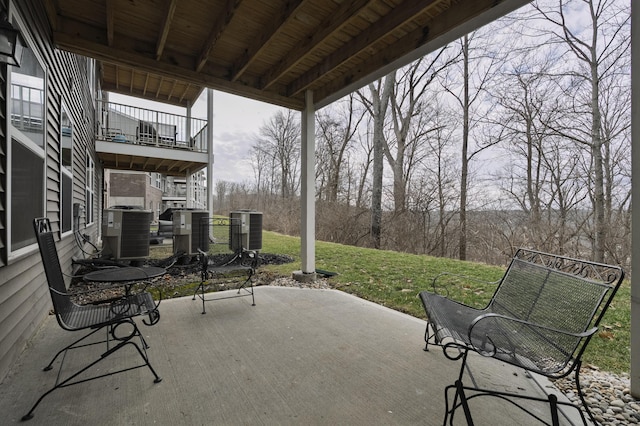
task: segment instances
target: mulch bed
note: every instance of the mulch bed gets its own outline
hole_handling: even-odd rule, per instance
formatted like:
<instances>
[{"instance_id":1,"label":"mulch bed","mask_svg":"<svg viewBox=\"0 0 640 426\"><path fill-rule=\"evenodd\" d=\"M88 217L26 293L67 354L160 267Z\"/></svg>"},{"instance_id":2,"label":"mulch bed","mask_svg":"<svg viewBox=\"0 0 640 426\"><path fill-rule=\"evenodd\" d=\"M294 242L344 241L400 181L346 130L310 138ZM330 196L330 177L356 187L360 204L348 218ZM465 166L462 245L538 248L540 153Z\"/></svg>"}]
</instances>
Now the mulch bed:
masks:
<instances>
[{"instance_id":1,"label":"mulch bed","mask_svg":"<svg viewBox=\"0 0 640 426\"><path fill-rule=\"evenodd\" d=\"M147 290L158 289L162 292L162 299L191 295L200 281L200 274L201 266L195 256L189 260L172 256L165 259L148 259L142 263L138 263L134 266L161 266L167 268L167 274L150 280L150 285L146 284ZM87 283L82 280L82 276L87 273L104 267L117 267L114 262L100 261L95 262L83 261L70 286L69 291L74 301L79 304L93 303L102 300L123 296L124 290L123 285L115 285ZM289 256L265 253L259 253L260 265L292 263L294 259ZM254 286L267 285L281 278L259 268L254 278ZM221 290L232 287L233 278L223 282L217 287ZM213 259L214 262L224 262L230 259ZM144 283L136 286L144 288Z\"/></svg>"}]
</instances>

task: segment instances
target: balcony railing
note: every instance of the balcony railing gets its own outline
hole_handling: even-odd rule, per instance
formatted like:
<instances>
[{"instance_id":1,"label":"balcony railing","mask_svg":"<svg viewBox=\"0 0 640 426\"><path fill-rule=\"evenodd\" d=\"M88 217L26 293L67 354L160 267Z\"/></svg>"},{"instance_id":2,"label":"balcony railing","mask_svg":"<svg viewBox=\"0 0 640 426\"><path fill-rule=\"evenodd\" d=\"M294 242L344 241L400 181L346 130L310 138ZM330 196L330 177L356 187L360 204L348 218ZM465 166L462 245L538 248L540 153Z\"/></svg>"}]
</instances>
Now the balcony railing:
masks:
<instances>
[{"instance_id":1,"label":"balcony railing","mask_svg":"<svg viewBox=\"0 0 640 426\"><path fill-rule=\"evenodd\" d=\"M99 101L97 106L100 113L100 125L96 137L101 140L123 143L182 149L199 152L207 152L207 121L195 118L189 119L185 116L110 102Z\"/></svg>"}]
</instances>

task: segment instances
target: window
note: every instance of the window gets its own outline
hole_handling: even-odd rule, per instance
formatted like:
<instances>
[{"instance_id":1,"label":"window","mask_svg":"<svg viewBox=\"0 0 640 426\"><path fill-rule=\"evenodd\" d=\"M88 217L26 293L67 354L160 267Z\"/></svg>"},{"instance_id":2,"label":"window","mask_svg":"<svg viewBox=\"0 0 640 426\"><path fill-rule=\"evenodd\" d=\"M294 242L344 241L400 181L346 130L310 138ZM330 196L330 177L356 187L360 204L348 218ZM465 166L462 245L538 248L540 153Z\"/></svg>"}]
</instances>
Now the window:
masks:
<instances>
[{"instance_id":1,"label":"window","mask_svg":"<svg viewBox=\"0 0 640 426\"><path fill-rule=\"evenodd\" d=\"M40 147L44 148L44 135L45 107L44 103L45 77L44 70L31 49L25 47L21 67L11 67L11 123L13 127Z\"/></svg>"},{"instance_id":2,"label":"window","mask_svg":"<svg viewBox=\"0 0 640 426\"><path fill-rule=\"evenodd\" d=\"M64 233L72 230L73 178L72 167L73 145L73 125L66 109L63 105L61 112L60 147L61 181L61 204L60 209L61 213L61 231Z\"/></svg>"},{"instance_id":3,"label":"window","mask_svg":"<svg viewBox=\"0 0 640 426\"><path fill-rule=\"evenodd\" d=\"M32 221L34 217L45 215L45 182L44 178L45 158L44 126L45 118L45 71L33 50L25 48L21 67L8 67L11 98L9 104L10 113L9 128L11 142L9 160L10 166L9 181L9 215L10 220L9 245L12 254L35 243ZM14 21L15 28L21 26ZM29 43L25 38L25 45Z\"/></svg>"},{"instance_id":4,"label":"window","mask_svg":"<svg viewBox=\"0 0 640 426\"><path fill-rule=\"evenodd\" d=\"M11 251L14 252L21 248L26 247L36 242L32 222L34 216L41 216L44 211L44 197L43 193L44 171L44 159L42 150L33 150L14 138L12 141L11 166ZM33 214L26 214L26 212L33 212Z\"/></svg>"},{"instance_id":5,"label":"window","mask_svg":"<svg viewBox=\"0 0 640 426\"><path fill-rule=\"evenodd\" d=\"M94 211L95 189L95 165L93 159L87 154L86 163L86 200L85 198L86 206L86 225L91 225L94 221Z\"/></svg>"}]
</instances>

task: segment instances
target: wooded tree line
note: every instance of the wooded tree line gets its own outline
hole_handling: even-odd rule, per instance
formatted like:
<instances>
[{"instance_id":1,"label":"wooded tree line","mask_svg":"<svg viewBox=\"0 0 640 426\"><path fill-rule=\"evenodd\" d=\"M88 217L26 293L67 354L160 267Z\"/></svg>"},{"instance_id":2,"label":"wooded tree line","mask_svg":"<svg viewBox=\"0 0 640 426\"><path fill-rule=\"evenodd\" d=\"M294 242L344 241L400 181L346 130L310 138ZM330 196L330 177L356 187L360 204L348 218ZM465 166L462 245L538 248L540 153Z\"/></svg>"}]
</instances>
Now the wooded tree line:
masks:
<instances>
[{"instance_id":1,"label":"wooded tree line","mask_svg":"<svg viewBox=\"0 0 640 426\"><path fill-rule=\"evenodd\" d=\"M630 266L631 155L630 4L628 0L540 0L388 75L316 113L316 162L317 238L340 243L498 263L504 262L520 246ZM253 208L263 211L266 228L295 235L299 230L300 152L300 113L283 109L263 125L253 144L251 160L255 174L253 182L216 184L217 207L224 211L234 208Z\"/></svg>"}]
</instances>

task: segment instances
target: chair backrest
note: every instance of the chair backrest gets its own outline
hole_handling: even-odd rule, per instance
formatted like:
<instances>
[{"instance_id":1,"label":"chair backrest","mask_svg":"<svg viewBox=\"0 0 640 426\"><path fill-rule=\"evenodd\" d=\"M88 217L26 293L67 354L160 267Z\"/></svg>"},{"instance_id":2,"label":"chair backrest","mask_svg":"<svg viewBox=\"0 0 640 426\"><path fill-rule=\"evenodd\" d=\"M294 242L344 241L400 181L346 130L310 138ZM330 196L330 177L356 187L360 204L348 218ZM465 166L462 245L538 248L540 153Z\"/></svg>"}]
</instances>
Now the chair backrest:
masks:
<instances>
[{"instance_id":1,"label":"chair backrest","mask_svg":"<svg viewBox=\"0 0 640 426\"><path fill-rule=\"evenodd\" d=\"M48 218L36 218L34 221L34 229L45 272L52 301L58 322L64 327L61 322L67 313L71 312L74 305L68 296L63 274L60 264L50 222Z\"/></svg>"},{"instance_id":2,"label":"chair backrest","mask_svg":"<svg viewBox=\"0 0 640 426\"><path fill-rule=\"evenodd\" d=\"M571 333L582 333L597 326L622 282L624 275L623 268L523 249L519 249L513 259L491 301L488 309L492 312L501 314L555 330L560 330ZM579 359L590 338L561 338L556 334L550 333L547 340L554 340L548 344L557 353L556 362L566 365L571 359ZM545 346L547 342L541 341L544 337L540 331L535 331L540 346ZM539 355L553 357L547 348L547 353Z\"/></svg>"}]
</instances>

